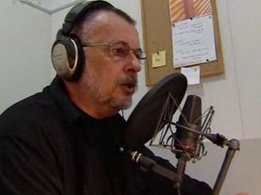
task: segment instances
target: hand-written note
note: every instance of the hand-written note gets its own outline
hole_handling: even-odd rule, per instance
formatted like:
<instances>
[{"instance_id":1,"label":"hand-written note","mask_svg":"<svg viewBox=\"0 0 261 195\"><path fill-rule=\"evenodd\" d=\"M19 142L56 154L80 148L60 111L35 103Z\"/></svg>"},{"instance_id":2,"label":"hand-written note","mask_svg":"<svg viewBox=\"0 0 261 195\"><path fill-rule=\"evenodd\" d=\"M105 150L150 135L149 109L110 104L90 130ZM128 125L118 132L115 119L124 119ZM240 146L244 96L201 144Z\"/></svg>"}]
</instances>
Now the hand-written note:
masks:
<instances>
[{"instance_id":1,"label":"hand-written note","mask_svg":"<svg viewBox=\"0 0 261 195\"><path fill-rule=\"evenodd\" d=\"M173 34L173 45L174 67L181 67L185 66L213 61L217 59L216 55L215 44L214 30L213 25L212 15L205 16L197 17L196 18L180 21L174 24L172 32Z\"/></svg>"},{"instance_id":2,"label":"hand-written note","mask_svg":"<svg viewBox=\"0 0 261 195\"><path fill-rule=\"evenodd\" d=\"M192 67L181 67L181 73L185 75L187 79L188 83L188 85L199 84L200 82L200 67L198 66L194 66Z\"/></svg>"},{"instance_id":3,"label":"hand-written note","mask_svg":"<svg viewBox=\"0 0 261 195\"><path fill-rule=\"evenodd\" d=\"M161 50L163 51L158 51L153 53L152 56L152 67L154 68L164 66L166 66L166 50Z\"/></svg>"}]
</instances>

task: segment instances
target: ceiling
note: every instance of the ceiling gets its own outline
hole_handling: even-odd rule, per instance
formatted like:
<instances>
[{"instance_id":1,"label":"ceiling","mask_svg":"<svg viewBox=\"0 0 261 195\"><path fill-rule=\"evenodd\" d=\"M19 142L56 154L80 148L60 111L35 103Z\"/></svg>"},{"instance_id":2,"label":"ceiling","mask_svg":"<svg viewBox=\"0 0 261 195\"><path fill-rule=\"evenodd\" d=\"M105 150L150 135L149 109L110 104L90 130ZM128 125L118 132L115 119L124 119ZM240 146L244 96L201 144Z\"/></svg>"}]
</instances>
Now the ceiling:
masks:
<instances>
[{"instance_id":1,"label":"ceiling","mask_svg":"<svg viewBox=\"0 0 261 195\"><path fill-rule=\"evenodd\" d=\"M69 3L75 2L75 0L31 0L29 1L34 1L38 2L38 4L48 9L52 10L65 5Z\"/></svg>"},{"instance_id":2,"label":"ceiling","mask_svg":"<svg viewBox=\"0 0 261 195\"><path fill-rule=\"evenodd\" d=\"M42 11L46 12L50 14L66 7L68 7L76 3L85 0L16 0L21 2L28 5L41 10Z\"/></svg>"}]
</instances>

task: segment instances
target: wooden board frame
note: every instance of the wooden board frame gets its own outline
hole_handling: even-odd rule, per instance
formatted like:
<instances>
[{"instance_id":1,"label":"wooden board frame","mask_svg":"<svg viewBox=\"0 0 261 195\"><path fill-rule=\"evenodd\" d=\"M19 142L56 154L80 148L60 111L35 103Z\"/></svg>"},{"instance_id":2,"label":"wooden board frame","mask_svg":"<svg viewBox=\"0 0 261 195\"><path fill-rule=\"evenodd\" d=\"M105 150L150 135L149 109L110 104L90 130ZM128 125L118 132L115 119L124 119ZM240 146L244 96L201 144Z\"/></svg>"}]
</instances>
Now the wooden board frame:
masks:
<instances>
[{"instance_id":1,"label":"wooden board frame","mask_svg":"<svg viewBox=\"0 0 261 195\"><path fill-rule=\"evenodd\" d=\"M169 0L141 0L142 17L143 31L144 45L144 49L147 54L147 59L145 64L146 84L148 86L154 85L156 83L161 79L167 75L174 72L179 72L181 68L174 68L173 63L172 31L171 26L169 6ZM192 65L200 65L200 76L209 76L224 73L224 66L223 59L222 48L219 29L218 18L216 6L216 0L210 0L213 18L213 24L215 39L215 44L217 60L206 63ZM166 66L163 66L155 68L152 67L152 53L163 50L167 51L166 52Z\"/></svg>"}]
</instances>

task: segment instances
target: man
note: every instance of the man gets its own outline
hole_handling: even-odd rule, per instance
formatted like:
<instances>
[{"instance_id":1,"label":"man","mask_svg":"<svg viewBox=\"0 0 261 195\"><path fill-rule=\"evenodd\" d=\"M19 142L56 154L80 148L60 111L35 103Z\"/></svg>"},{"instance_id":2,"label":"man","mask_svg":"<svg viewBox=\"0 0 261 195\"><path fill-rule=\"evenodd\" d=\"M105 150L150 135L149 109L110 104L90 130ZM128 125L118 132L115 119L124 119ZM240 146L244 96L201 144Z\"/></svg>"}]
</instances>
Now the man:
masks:
<instances>
[{"instance_id":1,"label":"man","mask_svg":"<svg viewBox=\"0 0 261 195\"><path fill-rule=\"evenodd\" d=\"M137 74L141 69L140 60L145 57L141 50L135 23L128 15L104 1L96 1L91 3L83 3L76 6L70 11L65 20L63 27L57 34L57 38L52 50L52 60L58 75L53 82L40 93L34 95L12 106L3 113L0 118L0 194L7 195L144 195L162 194L167 195L180 193L173 186L172 182L155 173L147 173L140 170L138 166L132 163L129 156L120 150L126 122L118 113L120 110L128 108L131 104L132 96L135 91L137 83ZM207 184L185 176L181 190L181 194L193 194L198 195L211 194L212 190ZM175 170L166 160L156 157L144 146L140 146L139 151L151 158L164 167Z\"/></svg>"}]
</instances>

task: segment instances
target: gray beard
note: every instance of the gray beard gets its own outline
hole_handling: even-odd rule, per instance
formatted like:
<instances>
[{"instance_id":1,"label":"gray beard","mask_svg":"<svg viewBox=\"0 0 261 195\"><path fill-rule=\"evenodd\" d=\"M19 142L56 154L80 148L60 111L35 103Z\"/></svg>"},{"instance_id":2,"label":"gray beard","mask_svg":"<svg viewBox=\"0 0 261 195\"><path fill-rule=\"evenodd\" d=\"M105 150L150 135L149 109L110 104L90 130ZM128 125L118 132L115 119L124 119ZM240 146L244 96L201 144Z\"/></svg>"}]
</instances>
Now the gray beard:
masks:
<instances>
[{"instance_id":1,"label":"gray beard","mask_svg":"<svg viewBox=\"0 0 261 195\"><path fill-rule=\"evenodd\" d=\"M124 100L119 101L114 98L110 97L103 97L99 87L98 82L88 82L87 86L87 90L89 91L92 96L92 97L97 103L105 105L109 105L115 109L120 110L128 109L132 104L132 98L127 98ZM120 85L120 82L118 82L114 85ZM92 79L92 81L95 81L95 79Z\"/></svg>"}]
</instances>

